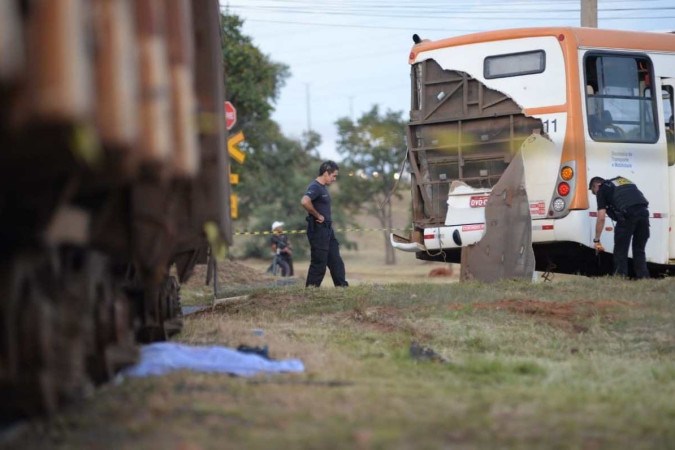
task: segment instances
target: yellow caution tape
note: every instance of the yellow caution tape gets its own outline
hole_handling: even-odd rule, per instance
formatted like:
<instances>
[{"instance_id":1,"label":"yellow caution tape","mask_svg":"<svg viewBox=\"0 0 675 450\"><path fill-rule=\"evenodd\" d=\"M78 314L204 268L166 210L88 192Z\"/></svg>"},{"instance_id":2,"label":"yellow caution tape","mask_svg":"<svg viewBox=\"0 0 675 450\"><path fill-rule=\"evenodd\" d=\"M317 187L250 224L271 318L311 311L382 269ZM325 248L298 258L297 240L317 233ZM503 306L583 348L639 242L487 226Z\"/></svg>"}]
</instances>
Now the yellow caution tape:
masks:
<instances>
[{"instance_id":1,"label":"yellow caution tape","mask_svg":"<svg viewBox=\"0 0 675 450\"><path fill-rule=\"evenodd\" d=\"M392 228L337 228L333 231L345 232L384 231L406 231L410 229ZM246 235L250 236L263 235L270 235L275 233L271 231L235 231L234 235ZM305 234L307 230L285 230L283 234Z\"/></svg>"}]
</instances>

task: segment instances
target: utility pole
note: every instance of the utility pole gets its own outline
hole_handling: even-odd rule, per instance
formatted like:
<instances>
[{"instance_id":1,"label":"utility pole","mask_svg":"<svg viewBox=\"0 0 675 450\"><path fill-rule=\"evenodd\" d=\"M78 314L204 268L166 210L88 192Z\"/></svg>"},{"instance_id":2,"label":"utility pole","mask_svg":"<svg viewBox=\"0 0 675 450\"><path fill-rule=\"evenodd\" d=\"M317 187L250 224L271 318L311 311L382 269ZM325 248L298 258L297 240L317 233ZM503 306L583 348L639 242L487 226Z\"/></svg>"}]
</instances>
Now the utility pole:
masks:
<instances>
[{"instance_id":1,"label":"utility pole","mask_svg":"<svg viewBox=\"0 0 675 450\"><path fill-rule=\"evenodd\" d=\"M581 0L581 26L586 27L597 28L597 0Z\"/></svg>"},{"instance_id":2,"label":"utility pole","mask_svg":"<svg viewBox=\"0 0 675 450\"><path fill-rule=\"evenodd\" d=\"M306 85L306 98L307 118L307 132L311 131L311 120L310 99L310 88L309 83L305 83Z\"/></svg>"},{"instance_id":3,"label":"utility pole","mask_svg":"<svg viewBox=\"0 0 675 450\"><path fill-rule=\"evenodd\" d=\"M353 100L354 96L350 96L348 97L349 101L349 116L352 121L353 119Z\"/></svg>"}]
</instances>

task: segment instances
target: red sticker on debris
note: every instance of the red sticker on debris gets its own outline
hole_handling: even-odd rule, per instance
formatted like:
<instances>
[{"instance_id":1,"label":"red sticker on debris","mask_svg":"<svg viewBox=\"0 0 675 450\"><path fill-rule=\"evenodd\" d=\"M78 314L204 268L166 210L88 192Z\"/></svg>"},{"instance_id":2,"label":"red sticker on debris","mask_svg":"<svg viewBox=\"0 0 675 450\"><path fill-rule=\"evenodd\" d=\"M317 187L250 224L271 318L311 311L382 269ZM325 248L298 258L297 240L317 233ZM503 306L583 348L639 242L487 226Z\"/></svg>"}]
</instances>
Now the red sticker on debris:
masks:
<instances>
[{"instance_id":1,"label":"red sticker on debris","mask_svg":"<svg viewBox=\"0 0 675 450\"><path fill-rule=\"evenodd\" d=\"M489 196L471 196L470 199L470 207L473 208L485 207L487 203Z\"/></svg>"},{"instance_id":2,"label":"red sticker on debris","mask_svg":"<svg viewBox=\"0 0 675 450\"><path fill-rule=\"evenodd\" d=\"M476 231L483 230L485 226L484 224L470 224L468 225L462 225L462 231Z\"/></svg>"},{"instance_id":3,"label":"red sticker on debris","mask_svg":"<svg viewBox=\"0 0 675 450\"><path fill-rule=\"evenodd\" d=\"M530 202L530 214L533 215L545 215L546 213L545 206L545 202L543 201L536 201L534 202Z\"/></svg>"}]
</instances>

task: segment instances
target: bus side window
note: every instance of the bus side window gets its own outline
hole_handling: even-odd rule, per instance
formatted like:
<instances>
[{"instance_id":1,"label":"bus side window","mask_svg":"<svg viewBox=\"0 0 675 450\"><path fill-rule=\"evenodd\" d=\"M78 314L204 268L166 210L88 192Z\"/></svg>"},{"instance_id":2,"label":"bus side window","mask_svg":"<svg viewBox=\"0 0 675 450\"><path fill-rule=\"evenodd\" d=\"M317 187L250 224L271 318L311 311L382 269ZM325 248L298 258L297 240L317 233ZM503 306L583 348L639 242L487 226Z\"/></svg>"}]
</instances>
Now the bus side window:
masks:
<instances>
[{"instance_id":1,"label":"bus side window","mask_svg":"<svg viewBox=\"0 0 675 450\"><path fill-rule=\"evenodd\" d=\"M675 106L674 108L673 87L665 85L666 86L662 86L662 93L664 117L669 117L665 124L666 135L668 154L668 162L669 166L675 165L675 133L674 114Z\"/></svg>"}]
</instances>

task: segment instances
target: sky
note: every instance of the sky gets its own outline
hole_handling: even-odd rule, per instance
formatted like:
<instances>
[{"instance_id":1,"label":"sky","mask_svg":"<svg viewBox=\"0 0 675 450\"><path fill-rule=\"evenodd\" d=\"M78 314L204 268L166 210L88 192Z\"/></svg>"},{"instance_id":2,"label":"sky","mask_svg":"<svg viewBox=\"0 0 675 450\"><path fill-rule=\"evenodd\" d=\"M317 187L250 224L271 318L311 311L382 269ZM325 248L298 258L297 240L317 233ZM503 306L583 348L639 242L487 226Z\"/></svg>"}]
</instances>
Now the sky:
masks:
<instances>
[{"instance_id":1,"label":"sky","mask_svg":"<svg viewBox=\"0 0 675 450\"><path fill-rule=\"evenodd\" d=\"M273 117L287 137L300 138L308 128L323 136L319 152L323 158L341 160L336 148L337 133L335 123L339 118L348 117L355 120L377 104L382 113L388 110L399 111L407 118L410 99L410 70L408 56L413 44L412 35L416 33L425 39L434 40L489 30L538 26L580 26L580 0L257 0L220 0L221 7L244 19L243 33L251 37L254 44L273 61L288 65L291 73L276 102ZM651 31L675 31L675 0L598 0L598 28Z\"/></svg>"}]
</instances>

